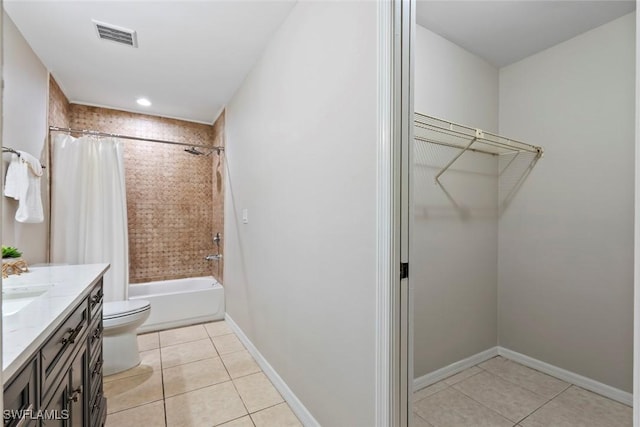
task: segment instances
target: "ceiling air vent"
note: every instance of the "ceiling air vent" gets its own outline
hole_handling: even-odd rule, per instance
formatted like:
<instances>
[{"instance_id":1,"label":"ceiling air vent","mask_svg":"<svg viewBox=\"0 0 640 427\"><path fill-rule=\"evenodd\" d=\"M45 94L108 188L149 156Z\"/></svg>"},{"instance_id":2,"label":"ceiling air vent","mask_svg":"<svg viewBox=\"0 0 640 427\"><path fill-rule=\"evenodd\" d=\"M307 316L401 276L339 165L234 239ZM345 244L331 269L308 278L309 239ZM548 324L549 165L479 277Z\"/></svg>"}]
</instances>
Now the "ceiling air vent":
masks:
<instances>
[{"instance_id":1,"label":"ceiling air vent","mask_svg":"<svg viewBox=\"0 0 640 427\"><path fill-rule=\"evenodd\" d=\"M107 40L134 47L138 47L137 42L137 36L135 31L125 28L93 20L92 22L95 24L99 38L105 40Z\"/></svg>"}]
</instances>

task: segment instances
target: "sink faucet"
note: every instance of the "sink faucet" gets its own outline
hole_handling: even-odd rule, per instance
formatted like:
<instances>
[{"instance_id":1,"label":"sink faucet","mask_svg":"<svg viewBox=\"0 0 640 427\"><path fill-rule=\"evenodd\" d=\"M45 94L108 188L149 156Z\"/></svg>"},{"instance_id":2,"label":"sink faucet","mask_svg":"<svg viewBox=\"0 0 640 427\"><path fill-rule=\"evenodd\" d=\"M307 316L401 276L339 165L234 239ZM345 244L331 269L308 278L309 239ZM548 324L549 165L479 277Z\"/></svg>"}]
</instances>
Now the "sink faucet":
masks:
<instances>
[{"instance_id":1,"label":"sink faucet","mask_svg":"<svg viewBox=\"0 0 640 427\"><path fill-rule=\"evenodd\" d=\"M217 254L213 255L207 255L205 258L205 260L210 261L214 261L212 260L218 261L222 259L222 254Z\"/></svg>"}]
</instances>

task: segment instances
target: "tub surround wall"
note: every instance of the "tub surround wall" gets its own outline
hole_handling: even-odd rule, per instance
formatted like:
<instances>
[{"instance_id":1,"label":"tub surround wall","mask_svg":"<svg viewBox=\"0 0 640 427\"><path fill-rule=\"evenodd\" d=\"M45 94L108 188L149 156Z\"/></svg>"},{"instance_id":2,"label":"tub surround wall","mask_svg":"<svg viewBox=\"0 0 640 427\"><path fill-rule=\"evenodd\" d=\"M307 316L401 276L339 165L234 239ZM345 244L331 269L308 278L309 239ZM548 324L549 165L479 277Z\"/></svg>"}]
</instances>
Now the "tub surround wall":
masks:
<instances>
[{"instance_id":1,"label":"tub surround wall","mask_svg":"<svg viewBox=\"0 0 640 427\"><path fill-rule=\"evenodd\" d=\"M218 281L222 281L222 263L205 261L204 256L217 252L211 237L218 231L223 234L223 205L224 193L223 156L194 156L183 151L185 147L151 142L126 140L124 147L129 234L130 268L130 284L213 275ZM224 145L224 112L213 126L98 107L70 103L53 77L50 77L49 125L98 131L202 145Z\"/></svg>"},{"instance_id":2,"label":"tub surround wall","mask_svg":"<svg viewBox=\"0 0 640 427\"><path fill-rule=\"evenodd\" d=\"M70 127L71 105L57 82L51 74L49 77L49 103L48 122L49 126L54 126L67 128Z\"/></svg>"},{"instance_id":3,"label":"tub surround wall","mask_svg":"<svg viewBox=\"0 0 640 427\"><path fill-rule=\"evenodd\" d=\"M73 128L96 130L104 132L115 133L138 137L173 141L185 143L212 145L213 141L212 126L193 122L128 112L106 108L71 103L71 123ZM165 147L169 145L156 143L153 147Z\"/></svg>"},{"instance_id":4,"label":"tub surround wall","mask_svg":"<svg viewBox=\"0 0 640 427\"><path fill-rule=\"evenodd\" d=\"M213 227L212 234L219 232L221 237L219 249L221 254L225 253L224 252L224 195L225 187L224 183L225 175L225 160L226 156L224 155L212 155L211 157L213 164L212 188L213 200ZM214 146L225 146L225 111L223 111L213 125L213 142ZM224 258L220 260L211 262L211 274L215 277L218 282L223 283L224 262ZM216 253L218 248L214 245L212 253Z\"/></svg>"},{"instance_id":5,"label":"tub surround wall","mask_svg":"<svg viewBox=\"0 0 640 427\"><path fill-rule=\"evenodd\" d=\"M212 161L210 157L191 155L183 151L185 147L151 142L127 140L124 146L125 176L127 188L127 202L129 233L130 271L130 284L210 275L212 266L203 258L208 254L213 253L214 213L212 198ZM149 138L213 146L213 126L84 105L71 104L71 127Z\"/></svg>"},{"instance_id":6,"label":"tub surround wall","mask_svg":"<svg viewBox=\"0 0 640 427\"><path fill-rule=\"evenodd\" d=\"M46 67L40 61L9 17L3 12L2 38L3 42L3 78L4 82L3 99L3 121L2 134L4 146L27 152L42 159L45 164L44 151L47 134L48 74ZM1 195L2 199L2 244L16 246L23 252L24 258L31 264L47 262L47 220L37 224L23 224L15 221L15 215L19 202ZM42 198L44 211L48 212L48 188L46 180L41 181ZM6 172L10 155L3 155L3 167ZM4 182L4 172L1 176Z\"/></svg>"}]
</instances>

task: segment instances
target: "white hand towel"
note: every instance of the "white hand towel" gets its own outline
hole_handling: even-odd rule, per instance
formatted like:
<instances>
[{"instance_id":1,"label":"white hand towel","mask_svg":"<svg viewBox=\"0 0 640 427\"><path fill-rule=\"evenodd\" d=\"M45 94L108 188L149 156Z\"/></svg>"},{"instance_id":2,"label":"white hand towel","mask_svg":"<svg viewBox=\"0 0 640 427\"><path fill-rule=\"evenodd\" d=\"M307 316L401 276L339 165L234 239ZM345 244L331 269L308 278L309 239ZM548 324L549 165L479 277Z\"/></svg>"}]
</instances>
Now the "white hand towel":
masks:
<instances>
[{"instance_id":1,"label":"white hand towel","mask_svg":"<svg viewBox=\"0 0 640 427\"><path fill-rule=\"evenodd\" d=\"M7 170L4 190L5 196L11 197L17 200L19 198L20 190L20 183L24 182L20 177L21 173L24 169L21 162L19 157L15 154L11 154L11 160L9 166Z\"/></svg>"},{"instance_id":2,"label":"white hand towel","mask_svg":"<svg viewBox=\"0 0 640 427\"><path fill-rule=\"evenodd\" d=\"M42 175L42 167L38 159L28 153L20 151L20 156L12 155L12 159L8 169L5 185L5 195L16 199L19 203L15 218L17 222L26 223L38 223L43 222L44 218L41 197L41 190L40 179Z\"/></svg>"}]
</instances>

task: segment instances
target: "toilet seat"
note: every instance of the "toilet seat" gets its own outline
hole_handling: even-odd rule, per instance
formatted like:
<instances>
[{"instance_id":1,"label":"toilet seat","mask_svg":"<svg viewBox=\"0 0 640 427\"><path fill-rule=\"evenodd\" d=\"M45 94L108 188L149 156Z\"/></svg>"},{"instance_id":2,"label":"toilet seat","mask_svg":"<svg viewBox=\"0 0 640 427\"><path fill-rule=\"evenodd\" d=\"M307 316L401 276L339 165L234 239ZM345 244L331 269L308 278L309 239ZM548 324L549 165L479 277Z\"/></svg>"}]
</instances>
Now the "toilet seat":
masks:
<instances>
[{"instance_id":1,"label":"toilet seat","mask_svg":"<svg viewBox=\"0 0 640 427\"><path fill-rule=\"evenodd\" d=\"M150 310L150 302L143 300L129 300L125 301L104 302L103 309L103 320L107 320L130 316Z\"/></svg>"}]
</instances>

